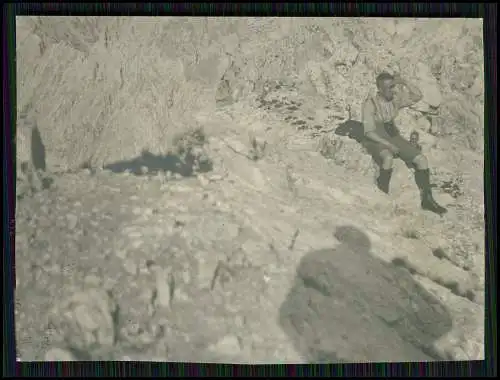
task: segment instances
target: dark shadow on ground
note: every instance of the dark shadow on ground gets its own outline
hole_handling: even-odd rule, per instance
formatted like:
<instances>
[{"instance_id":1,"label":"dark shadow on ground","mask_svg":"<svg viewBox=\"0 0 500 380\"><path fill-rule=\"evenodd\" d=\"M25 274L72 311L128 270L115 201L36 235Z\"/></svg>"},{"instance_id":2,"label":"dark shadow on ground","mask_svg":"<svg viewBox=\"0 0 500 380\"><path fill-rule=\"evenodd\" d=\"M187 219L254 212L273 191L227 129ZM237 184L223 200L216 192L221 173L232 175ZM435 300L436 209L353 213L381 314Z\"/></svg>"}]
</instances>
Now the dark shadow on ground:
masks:
<instances>
[{"instance_id":1,"label":"dark shadow on ground","mask_svg":"<svg viewBox=\"0 0 500 380\"><path fill-rule=\"evenodd\" d=\"M360 143L364 140L364 130L363 125L361 122L353 120L349 120L339 125L335 130L335 134L342 136L346 136Z\"/></svg>"},{"instance_id":2,"label":"dark shadow on ground","mask_svg":"<svg viewBox=\"0 0 500 380\"><path fill-rule=\"evenodd\" d=\"M40 173L42 184L42 189L47 189L51 187L54 182L52 178L47 175L46 166L46 150L38 127L36 126L32 129L31 140L31 157L33 165L35 170Z\"/></svg>"},{"instance_id":3,"label":"dark shadow on ground","mask_svg":"<svg viewBox=\"0 0 500 380\"><path fill-rule=\"evenodd\" d=\"M169 171L173 173L177 173L185 177L195 175L195 163L197 159L193 154L186 154L184 159L177 155L172 154L166 155L155 155L145 150L142 155L131 160L118 162L110 164L104 167L104 169L111 170L112 172L119 173L127 171L139 176L144 175L154 175L161 171ZM208 172L213 169L213 165L211 161L207 159L204 159L198 162L198 167L196 170L199 173Z\"/></svg>"},{"instance_id":4,"label":"dark shadow on ground","mask_svg":"<svg viewBox=\"0 0 500 380\"><path fill-rule=\"evenodd\" d=\"M325 249L311 252L305 255L298 266L296 279L284 302L280 308L279 323L294 345L298 353L309 363L384 362L420 361L444 360L433 348L433 343L451 329L452 321L447 309L439 301L416 282L408 271L379 260L370 253L370 240L362 231L350 226L338 227L334 236L342 243L334 249Z\"/></svg>"}]
</instances>

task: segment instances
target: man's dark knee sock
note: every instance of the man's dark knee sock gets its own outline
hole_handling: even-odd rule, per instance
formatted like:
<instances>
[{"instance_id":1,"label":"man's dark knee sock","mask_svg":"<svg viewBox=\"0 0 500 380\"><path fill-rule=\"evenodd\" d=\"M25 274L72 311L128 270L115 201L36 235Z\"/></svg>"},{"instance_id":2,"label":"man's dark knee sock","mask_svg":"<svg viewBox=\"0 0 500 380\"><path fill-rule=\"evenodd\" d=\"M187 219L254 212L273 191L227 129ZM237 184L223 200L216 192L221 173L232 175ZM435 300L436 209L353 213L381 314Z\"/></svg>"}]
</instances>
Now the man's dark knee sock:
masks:
<instances>
[{"instance_id":1,"label":"man's dark knee sock","mask_svg":"<svg viewBox=\"0 0 500 380\"><path fill-rule=\"evenodd\" d=\"M389 193L389 186L392 175L393 169L386 169L380 168L380 172L376 182L377 182L377 187L382 191L387 194Z\"/></svg>"},{"instance_id":2,"label":"man's dark knee sock","mask_svg":"<svg viewBox=\"0 0 500 380\"><path fill-rule=\"evenodd\" d=\"M430 181L430 173L429 169L421 170L416 169L415 174L415 181L420 190L421 196L421 205L423 209L433 212L437 214L441 215L447 212L447 210L436 202L433 197L432 192Z\"/></svg>"}]
</instances>

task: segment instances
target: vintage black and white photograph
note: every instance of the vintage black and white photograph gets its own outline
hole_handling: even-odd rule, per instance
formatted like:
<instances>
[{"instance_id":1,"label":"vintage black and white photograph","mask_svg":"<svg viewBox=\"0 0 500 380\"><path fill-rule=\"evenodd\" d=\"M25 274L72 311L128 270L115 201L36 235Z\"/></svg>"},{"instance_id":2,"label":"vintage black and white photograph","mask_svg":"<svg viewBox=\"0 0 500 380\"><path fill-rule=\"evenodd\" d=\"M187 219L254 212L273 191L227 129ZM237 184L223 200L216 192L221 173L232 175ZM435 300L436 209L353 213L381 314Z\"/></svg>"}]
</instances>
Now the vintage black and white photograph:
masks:
<instances>
[{"instance_id":1,"label":"vintage black and white photograph","mask_svg":"<svg viewBox=\"0 0 500 380\"><path fill-rule=\"evenodd\" d=\"M485 222L484 211L484 63L482 19L462 18L238 17L151 17L17 16L16 21L16 74L17 80L15 254L16 269L15 314L17 356L19 361L142 361L240 363L249 364L422 362L484 359Z\"/></svg>"}]
</instances>

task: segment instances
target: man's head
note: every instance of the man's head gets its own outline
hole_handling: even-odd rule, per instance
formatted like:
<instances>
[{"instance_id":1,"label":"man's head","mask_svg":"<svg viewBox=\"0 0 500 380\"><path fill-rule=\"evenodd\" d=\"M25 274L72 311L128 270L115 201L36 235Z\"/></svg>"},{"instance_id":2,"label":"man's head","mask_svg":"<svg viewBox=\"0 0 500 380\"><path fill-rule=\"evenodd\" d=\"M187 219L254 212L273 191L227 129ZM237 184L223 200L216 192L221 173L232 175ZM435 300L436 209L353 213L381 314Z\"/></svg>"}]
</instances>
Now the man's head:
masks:
<instances>
[{"instance_id":1,"label":"man's head","mask_svg":"<svg viewBox=\"0 0 500 380\"><path fill-rule=\"evenodd\" d=\"M395 85L394 80L394 76L386 72L383 72L377 76L376 81L377 87L380 94L383 98L389 101L393 99L394 97L394 89Z\"/></svg>"}]
</instances>

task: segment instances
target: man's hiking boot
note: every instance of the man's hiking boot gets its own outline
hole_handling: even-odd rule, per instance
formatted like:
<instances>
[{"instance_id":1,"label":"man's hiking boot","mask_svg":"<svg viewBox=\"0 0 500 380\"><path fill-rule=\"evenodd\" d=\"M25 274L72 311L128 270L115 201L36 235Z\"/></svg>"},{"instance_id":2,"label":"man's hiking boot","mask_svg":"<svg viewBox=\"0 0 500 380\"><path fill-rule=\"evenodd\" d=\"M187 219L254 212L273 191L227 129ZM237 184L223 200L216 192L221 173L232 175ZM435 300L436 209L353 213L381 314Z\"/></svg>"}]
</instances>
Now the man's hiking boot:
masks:
<instances>
[{"instance_id":1,"label":"man's hiking boot","mask_svg":"<svg viewBox=\"0 0 500 380\"><path fill-rule=\"evenodd\" d=\"M393 170L394 169L380 169L380 173L376 181L377 185L378 188L383 192L387 194L389 193L389 186Z\"/></svg>"},{"instance_id":2,"label":"man's hiking boot","mask_svg":"<svg viewBox=\"0 0 500 380\"><path fill-rule=\"evenodd\" d=\"M446 208L439 205L434 199L432 193L430 181L430 175L429 168L425 170L415 170L415 179L416 183L420 190L421 194L421 205L422 209L433 212L441 216L447 212Z\"/></svg>"}]
</instances>

